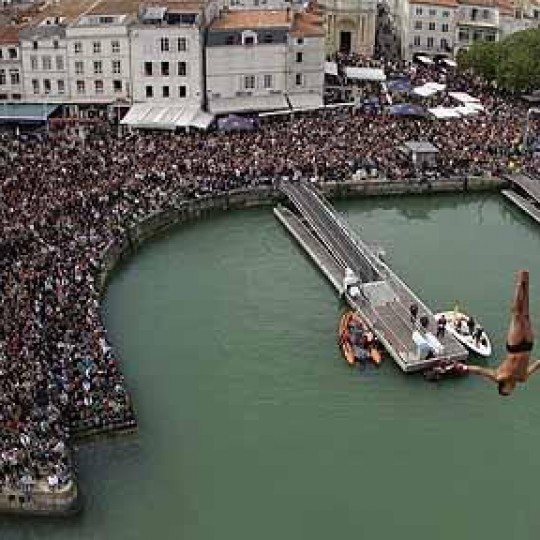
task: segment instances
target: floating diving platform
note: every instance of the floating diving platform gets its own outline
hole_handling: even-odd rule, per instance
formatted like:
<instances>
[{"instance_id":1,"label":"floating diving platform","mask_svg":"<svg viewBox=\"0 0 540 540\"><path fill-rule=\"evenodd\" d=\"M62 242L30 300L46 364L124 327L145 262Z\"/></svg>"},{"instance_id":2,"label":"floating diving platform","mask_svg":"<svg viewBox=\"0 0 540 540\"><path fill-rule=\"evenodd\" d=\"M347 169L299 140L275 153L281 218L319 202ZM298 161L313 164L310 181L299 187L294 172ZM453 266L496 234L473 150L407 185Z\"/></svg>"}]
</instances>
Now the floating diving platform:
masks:
<instances>
[{"instance_id":1,"label":"floating diving platform","mask_svg":"<svg viewBox=\"0 0 540 540\"><path fill-rule=\"evenodd\" d=\"M412 372L425 369L442 360L465 361L468 355L467 351L448 331L443 338L435 338L436 323L433 313L381 259L368 244L363 242L325 199L315 191L313 187L303 183L295 184L283 182L280 189L296 209L296 213L287 208L279 206L273 210L277 218L320 269L339 294L343 294L343 283L346 268L350 268L362 282L362 295L356 298L346 296L350 306L361 314L390 355L404 372ZM410 307L413 303L419 307L419 317L425 315L428 319L428 329L421 328L417 322L411 321ZM428 358L419 352L419 341L429 342L434 354Z\"/></svg>"}]
</instances>

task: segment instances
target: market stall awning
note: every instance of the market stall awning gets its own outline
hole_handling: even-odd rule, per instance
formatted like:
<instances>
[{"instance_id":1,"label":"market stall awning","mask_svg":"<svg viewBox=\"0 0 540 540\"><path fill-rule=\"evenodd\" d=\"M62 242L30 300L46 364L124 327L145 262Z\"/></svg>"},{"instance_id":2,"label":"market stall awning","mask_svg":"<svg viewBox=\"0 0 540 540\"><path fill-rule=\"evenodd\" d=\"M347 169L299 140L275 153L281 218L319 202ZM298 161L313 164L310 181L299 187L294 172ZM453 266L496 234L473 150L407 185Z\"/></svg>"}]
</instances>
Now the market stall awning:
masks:
<instances>
[{"instance_id":1,"label":"market stall awning","mask_svg":"<svg viewBox=\"0 0 540 540\"><path fill-rule=\"evenodd\" d=\"M446 58L442 61L447 65L451 67L457 67L457 63L454 60Z\"/></svg>"},{"instance_id":2,"label":"market stall awning","mask_svg":"<svg viewBox=\"0 0 540 540\"><path fill-rule=\"evenodd\" d=\"M345 67L344 69L346 77L350 79L370 81L386 81L386 76L383 70L379 68L373 68L351 67Z\"/></svg>"},{"instance_id":3,"label":"market stall awning","mask_svg":"<svg viewBox=\"0 0 540 540\"><path fill-rule=\"evenodd\" d=\"M433 95L445 89L445 85L443 84L432 82L428 82L421 86L413 88L413 93L414 93L423 97L428 97Z\"/></svg>"},{"instance_id":4,"label":"market stall awning","mask_svg":"<svg viewBox=\"0 0 540 540\"><path fill-rule=\"evenodd\" d=\"M214 120L214 115L201 110L198 110L193 118L191 119L190 126L200 129L206 130L211 125Z\"/></svg>"},{"instance_id":5,"label":"market stall awning","mask_svg":"<svg viewBox=\"0 0 540 540\"><path fill-rule=\"evenodd\" d=\"M390 92L404 93L408 93L412 90L412 86L408 78L400 78L398 79L394 79L386 81L386 86Z\"/></svg>"},{"instance_id":6,"label":"market stall awning","mask_svg":"<svg viewBox=\"0 0 540 540\"><path fill-rule=\"evenodd\" d=\"M456 118L461 118L461 114L456 108L440 107L436 107L428 109L431 114L437 118L441 119Z\"/></svg>"},{"instance_id":7,"label":"market stall awning","mask_svg":"<svg viewBox=\"0 0 540 540\"><path fill-rule=\"evenodd\" d=\"M426 116L426 109L419 105L407 103L401 103L389 107L390 114L395 114L401 116Z\"/></svg>"},{"instance_id":8,"label":"market stall awning","mask_svg":"<svg viewBox=\"0 0 540 540\"><path fill-rule=\"evenodd\" d=\"M293 110L313 110L317 109L322 108L324 104L322 96L318 94L308 93L309 94L303 93L305 94L289 94L288 98L290 105Z\"/></svg>"},{"instance_id":9,"label":"market stall awning","mask_svg":"<svg viewBox=\"0 0 540 540\"><path fill-rule=\"evenodd\" d=\"M250 112L276 110L289 108L288 102L283 94L275 94L264 96L248 96L229 98L215 98L210 100L208 106L212 114L221 114L237 112Z\"/></svg>"},{"instance_id":10,"label":"market stall awning","mask_svg":"<svg viewBox=\"0 0 540 540\"><path fill-rule=\"evenodd\" d=\"M422 55L418 55L417 57L416 55L416 60L422 63L427 64L429 65L434 63L432 59L426 56Z\"/></svg>"},{"instance_id":11,"label":"market stall awning","mask_svg":"<svg viewBox=\"0 0 540 540\"><path fill-rule=\"evenodd\" d=\"M55 112L59 106L59 104L49 104L45 103L41 104L19 103L6 103L8 102L0 104L0 121L15 122L45 122L51 114Z\"/></svg>"},{"instance_id":12,"label":"market stall awning","mask_svg":"<svg viewBox=\"0 0 540 540\"><path fill-rule=\"evenodd\" d=\"M449 96L462 103L476 103L480 102L480 100L464 92L449 92Z\"/></svg>"},{"instance_id":13,"label":"market stall awning","mask_svg":"<svg viewBox=\"0 0 540 540\"><path fill-rule=\"evenodd\" d=\"M324 67L325 74L336 76L338 75L338 67L336 62L325 62L325 69Z\"/></svg>"}]
</instances>

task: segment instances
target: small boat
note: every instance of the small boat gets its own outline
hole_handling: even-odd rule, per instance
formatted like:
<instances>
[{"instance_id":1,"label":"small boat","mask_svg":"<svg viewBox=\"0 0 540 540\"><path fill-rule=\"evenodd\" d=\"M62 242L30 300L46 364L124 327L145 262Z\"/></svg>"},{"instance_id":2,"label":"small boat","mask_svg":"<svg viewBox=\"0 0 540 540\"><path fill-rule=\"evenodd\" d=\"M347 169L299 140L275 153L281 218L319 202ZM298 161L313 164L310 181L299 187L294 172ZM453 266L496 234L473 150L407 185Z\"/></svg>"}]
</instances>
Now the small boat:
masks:
<instances>
[{"instance_id":1,"label":"small boat","mask_svg":"<svg viewBox=\"0 0 540 540\"><path fill-rule=\"evenodd\" d=\"M364 361L369 359L378 366L382 361L382 357L380 345L377 339L362 318L358 314L351 311L346 311L341 317L338 330L338 343L345 359L352 366L358 361Z\"/></svg>"},{"instance_id":2,"label":"small boat","mask_svg":"<svg viewBox=\"0 0 540 540\"><path fill-rule=\"evenodd\" d=\"M449 378L457 378L462 377L468 374L468 366L465 364L460 362L445 360L447 361L439 361L428 369L423 373L426 380L436 382Z\"/></svg>"},{"instance_id":3,"label":"small boat","mask_svg":"<svg viewBox=\"0 0 540 540\"><path fill-rule=\"evenodd\" d=\"M476 320L472 319L472 323L470 325L471 317L456 310L438 313L434 316L437 322L444 316L446 320L445 329L466 347L476 354L485 357L489 357L493 351L489 337L483 328Z\"/></svg>"}]
</instances>

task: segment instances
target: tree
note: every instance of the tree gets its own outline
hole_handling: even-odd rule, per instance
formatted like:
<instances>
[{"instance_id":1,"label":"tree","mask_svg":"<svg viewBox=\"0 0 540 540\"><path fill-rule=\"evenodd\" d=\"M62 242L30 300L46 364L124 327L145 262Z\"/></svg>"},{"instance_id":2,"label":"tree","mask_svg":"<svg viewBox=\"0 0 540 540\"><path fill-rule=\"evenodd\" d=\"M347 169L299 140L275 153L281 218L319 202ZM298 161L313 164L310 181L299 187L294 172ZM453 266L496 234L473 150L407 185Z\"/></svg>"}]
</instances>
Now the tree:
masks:
<instances>
[{"instance_id":1,"label":"tree","mask_svg":"<svg viewBox=\"0 0 540 540\"><path fill-rule=\"evenodd\" d=\"M540 29L531 29L513 34L498 42L475 41L469 50L458 56L458 61L461 67L465 69L471 68L477 73L489 81L496 81L499 88L515 92L532 90L540 87Z\"/></svg>"}]
</instances>

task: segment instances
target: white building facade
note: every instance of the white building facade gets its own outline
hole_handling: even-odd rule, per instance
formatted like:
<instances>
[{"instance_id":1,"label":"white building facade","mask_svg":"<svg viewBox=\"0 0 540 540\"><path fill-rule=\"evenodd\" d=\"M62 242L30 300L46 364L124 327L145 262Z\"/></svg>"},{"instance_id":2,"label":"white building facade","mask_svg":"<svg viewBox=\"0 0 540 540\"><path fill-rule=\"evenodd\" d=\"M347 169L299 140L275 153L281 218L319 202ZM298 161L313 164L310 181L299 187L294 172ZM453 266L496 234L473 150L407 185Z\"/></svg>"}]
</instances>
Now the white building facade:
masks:
<instances>
[{"instance_id":1,"label":"white building facade","mask_svg":"<svg viewBox=\"0 0 540 540\"><path fill-rule=\"evenodd\" d=\"M425 54L429 56L452 56L454 48L458 4L456 0L406 0L401 3L400 11L402 58L408 60L419 54Z\"/></svg>"},{"instance_id":2,"label":"white building facade","mask_svg":"<svg viewBox=\"0 0 540 540\"><path fill-rule=\"evenodd\" d=\"M207 39L206 56L207 106L211 112L216 113L295 108L300 105L313 106L322 104L324 63L324 33L320 16L303 13L295 13L291 10L272 11L249 11L225 13L210 26Z\"/></svg>"},{"instance_id":3,"label":"white building facade","mask_svg":"<svg viewBox=\"0 0 540 540\"><path fill-rule=\"evenodd\" d=\"M497 3L493 0L461 0L457 9L456 24L456 33L455 52L463 48L467 49L475 41L481 40L488 41L498 41L501 35L499 7Z\"/></svg>"},{"instance_id":4,"label":"white building facade","mask_svg":"<svg viewBox=\"0 0 540 540\"><path fill-rule=\"evenodd\" d=\"M131 64L133 84L133 102L171 103L173 102L200 107L204 100L204 73L203 69L204 25L216 17L218 10L218 2L194 2L173 9L166 6L150 8L142 13L137 24L131 28Z\"/></svg>"}]
</instances>

